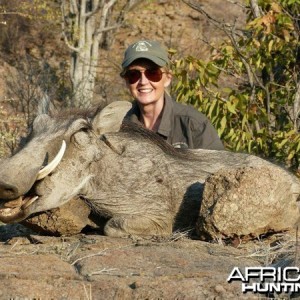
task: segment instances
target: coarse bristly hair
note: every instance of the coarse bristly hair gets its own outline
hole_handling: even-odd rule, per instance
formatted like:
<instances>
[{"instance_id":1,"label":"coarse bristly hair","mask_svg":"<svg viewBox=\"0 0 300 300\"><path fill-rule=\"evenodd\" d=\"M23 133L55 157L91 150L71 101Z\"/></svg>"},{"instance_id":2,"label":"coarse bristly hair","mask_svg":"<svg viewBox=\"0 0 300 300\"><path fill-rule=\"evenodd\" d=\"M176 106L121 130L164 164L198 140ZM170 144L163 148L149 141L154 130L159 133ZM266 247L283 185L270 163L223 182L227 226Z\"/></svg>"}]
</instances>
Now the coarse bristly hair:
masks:
<instances>
[{"instance_id":1,"label":"coarse bristly hair","mask_svg":"<svg viewBox=\"0 0 300 300\"><path fill-rule=\"evenodd\" d=\"M79 118L87 119L91 119L95 117L105 106L106 105L99 104L98 105L92 106L88 108L72 108L60 110L51 111L49 112L49 116L53 117L59 120L61 119L63 120L68 119L75 120Z\"/></svg>"},{"instance_id":2,"label":"coarse bristly hair","mask_svg":"<svg viewBox=\"0 0 300 300\"><path fill-rule=\"evenodd\" d=\"M52 109L50 110L46 113L45 114L57 120L57 127L54 127L53 130L58 130L58 128L60 121L68 122L70 124L76 120L79 119L83 119L89 122L93 119L96 114L103 109L104 105L96 105L88 108L76 108L62 109L60 110L56 109ZM13 154L15 154L21 150L32 138L33 136L33 127L34 119L28 128L28 131L26 136L21 137L18 147L15 150ZM43 112L40 112L37 116L44 114Z\"/></svg>"},{"instance_id":3,"label":"coarse bristly hair","mask_svg":"<svg viewBox=\"0 0 300 300\"><path fill-rule=\"evenodd\" d=\"M175 157L184 159L189 160L193 160L198 159L200 158L193 154L187 149L175 148L166 141L160 136L156 133L136 123L132 122L128 120L123 120L122 127L121 125L120 131L123 132L134 135L139 138L147 140L155 144L167 154Z\"/></svg>"},{"instance_id":4,"label":"coarse bristly hair","mask_svg":"<svg viewBox=\"0 0 300 300\"><path fill-rule=\"evenodd\" d=\"M120 131L126 133L130 135L134 135L138 139L143 139L155 144L165 153L172 156L183 159L188 160L199 160L199 157L193 154L187 149L174 148L173 146L168 143L160 136L154 132L140 125L125 119L124 119L121 126ZM69 121L70 124L76 120L81 118L87 120L89 123L106 105L96 105L88 108L74 108L58 110L53 110L48 112L49 116L56 119L58 121ZM23 139L19 149L31 139L32 135L32 131L29 129L29 133L26 138Z\"/></svg>"}]
</instances>

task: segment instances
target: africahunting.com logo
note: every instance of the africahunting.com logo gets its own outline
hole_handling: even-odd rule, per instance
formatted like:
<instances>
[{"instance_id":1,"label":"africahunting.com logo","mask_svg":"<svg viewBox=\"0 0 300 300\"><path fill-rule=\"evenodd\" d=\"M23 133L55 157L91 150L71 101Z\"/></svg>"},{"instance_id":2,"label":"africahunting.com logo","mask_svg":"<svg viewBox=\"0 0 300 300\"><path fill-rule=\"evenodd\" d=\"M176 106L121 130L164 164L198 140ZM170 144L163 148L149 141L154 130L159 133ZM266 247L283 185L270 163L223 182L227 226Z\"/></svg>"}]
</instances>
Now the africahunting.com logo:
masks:
<instances>
[{"instance_id":1,"label":"africahunting.com logo","mask_svg":"<svg viewBox=\"0 0 300 300\"><path fill-rule=\"evenodd\" d=\"M300 271L298 267L283 267L285 268L277 267L245 267L243 271L238 267L234 267L227 279L227 282L230 283L236 281L241 281L241 288L243 293L251 292L254 293L296 293L300 291Z\"/></svg>"}]
</instances>

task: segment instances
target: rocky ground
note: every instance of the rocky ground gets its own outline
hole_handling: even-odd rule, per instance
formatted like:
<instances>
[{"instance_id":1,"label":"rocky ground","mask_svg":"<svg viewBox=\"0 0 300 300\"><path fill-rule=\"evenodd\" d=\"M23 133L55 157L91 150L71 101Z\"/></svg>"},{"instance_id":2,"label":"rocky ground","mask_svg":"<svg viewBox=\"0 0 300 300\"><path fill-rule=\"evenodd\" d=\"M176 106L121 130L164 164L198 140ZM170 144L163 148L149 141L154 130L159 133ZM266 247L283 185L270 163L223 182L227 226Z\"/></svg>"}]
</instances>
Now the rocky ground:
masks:
<instances>
[{"instance_id":1,"label":"rocky ground","mask_svg":"<svg viewBox=\"0 0 300 300\"><path fill-rule=\"evenodd\" d=\"M55 237L39 235L20 225L6 225L0 227L0 299L142 299L270 299L264 295L241 292L241 284L237 282L228 283L227 278L234 267L259 266L268 265L277 257L283 259L283 255L293 255L295 243L292 235L284 234L271 237L274 240L257 240L236 246L212 243L189 239L183 234L175 234L170 238L162 240L142 240L110 238L94 233L60 237ZM276 299L290 299L285 296Z\"/></svg>"},{"instance_id":2,"label":"rocky ground","mask_svg":"<svg viewBox=\"0 0 300 300\"><path fill-rule=\"evenodd\" d=\"M180 234L174 235L172 239L157 241L108 238L104 236L92 234L81 234L69 237L55 237L36 235L20 225L8 225L0 227L1 240L0 247L0 299L263 299L264 295L242 294L239 282L228 283L227 279L233 267L258 266L263 265L267 260L266 246L262 242L263 247L253 246L252 250L243 247L237 248L189 239ZM272 251L268 252L271 257Z\"/></svg>"}]
</instances>

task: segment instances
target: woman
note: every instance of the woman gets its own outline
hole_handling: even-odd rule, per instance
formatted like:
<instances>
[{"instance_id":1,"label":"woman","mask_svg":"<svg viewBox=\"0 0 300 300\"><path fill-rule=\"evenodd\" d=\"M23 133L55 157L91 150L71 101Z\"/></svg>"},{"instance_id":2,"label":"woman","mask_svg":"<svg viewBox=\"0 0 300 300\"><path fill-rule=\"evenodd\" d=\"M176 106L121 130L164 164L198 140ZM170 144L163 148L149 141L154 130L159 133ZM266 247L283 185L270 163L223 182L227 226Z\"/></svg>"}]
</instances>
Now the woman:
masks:
<instances>
[{"instance_id":1,"label":"woman","mask_svg":"<svg viewBox=\"0 0 300 300\"><path fill-rule=\"evenodd\" d=\"M167 51L156 41L143 40L130 45L125 52L122 68L121 76L125 79L127 87L135 100L132 107L127 114L125 118L137 123L141 123L145 127L157 133L175 147L180 148L196 148L222 150L224 149L223 145L215 129L206 117L191 106L178 103L173 100L166 91L172 80L172 76L168 69L169 60Z\"/></svg>"}]
</instances>

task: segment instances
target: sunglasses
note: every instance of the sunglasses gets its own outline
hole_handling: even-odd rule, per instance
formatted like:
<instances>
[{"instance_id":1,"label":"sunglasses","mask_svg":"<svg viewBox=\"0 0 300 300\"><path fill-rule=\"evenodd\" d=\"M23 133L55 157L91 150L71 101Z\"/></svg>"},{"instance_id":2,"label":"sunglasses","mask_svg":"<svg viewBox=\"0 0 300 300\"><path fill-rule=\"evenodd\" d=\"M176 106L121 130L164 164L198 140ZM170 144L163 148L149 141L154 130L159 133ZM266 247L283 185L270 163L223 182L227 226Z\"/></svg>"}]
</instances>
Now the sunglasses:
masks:
<instances>
[{"instance_id":1,"label":"sunglasses","mask_svg":"<svg viewBox=\"0 0 300 300\"><path fill-rule=\"evenodd\" d=\"M130 70L127 70L123 76L128 82L130 84L134 84L142 77L142 73L144 73L146 77L149 81L155 82L159 82L162 78L162 76L164 72L159 68L154 68L150 69L147 69L143 71L138 70L134 69Z\"/></svg>"}]
</instances>

